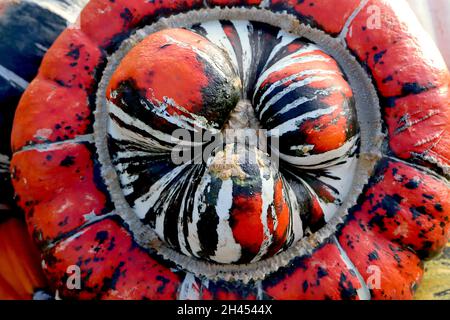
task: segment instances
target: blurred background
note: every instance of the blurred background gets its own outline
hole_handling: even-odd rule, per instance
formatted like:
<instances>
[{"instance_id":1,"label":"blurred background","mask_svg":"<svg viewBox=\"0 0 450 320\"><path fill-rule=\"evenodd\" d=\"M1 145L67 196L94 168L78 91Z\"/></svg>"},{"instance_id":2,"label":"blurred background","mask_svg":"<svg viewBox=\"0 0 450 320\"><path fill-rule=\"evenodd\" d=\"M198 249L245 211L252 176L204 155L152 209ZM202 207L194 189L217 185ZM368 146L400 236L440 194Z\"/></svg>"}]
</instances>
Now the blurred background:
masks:
<instances>
[{"instance_id":1,"label":"blurred background","mask_svg":"<svg viewBox=\"0 0 450 320\"><path fill-rule=\"evenodd\" d=\"M421 23L438 45L446 61L448 66L450 66L450 0L407 0L418 17Z\"/></svg>"}]
</instances>

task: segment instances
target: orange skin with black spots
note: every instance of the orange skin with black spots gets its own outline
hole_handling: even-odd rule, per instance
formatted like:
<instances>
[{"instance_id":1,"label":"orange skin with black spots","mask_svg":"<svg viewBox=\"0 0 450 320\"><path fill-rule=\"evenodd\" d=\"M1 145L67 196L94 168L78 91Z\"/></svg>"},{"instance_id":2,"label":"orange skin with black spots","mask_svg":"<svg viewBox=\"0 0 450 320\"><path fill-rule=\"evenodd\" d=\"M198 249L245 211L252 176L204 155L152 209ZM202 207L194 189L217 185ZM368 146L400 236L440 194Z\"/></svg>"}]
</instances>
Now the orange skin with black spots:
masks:
<instances>
[{"instance_id":1,"label":"orange skin with black spots","mask_svg":"<svg viewBox=\"0 0 450 320\"><path fill-rule=\"evenodd\" d=\"M353 21L350 26L352 32L347 35L346 40L348 46L360 60L368 67L372 74L381 95L386 98L398 96L405 94L404 84L413 84L423 88L433 87L439 87L443 85L448 85L450 78L445 64L439 52L432 44L424 41L424 34L416 34L410 33L418 29L413 25L419 23L416 19L406 20L400 17L398 12L393 11L392 6L388 1L370 0L366 6ZM374 5L378 7L382 16L381 25L376 27L369 24L373 21L372 12L366 8Z\"/></svg>"},{"instance_id":2,"label":"orange skin with black spots","mask_svg":"<svg viewBox=\"0 0 450 320\"><path fill-rule=\"evenodd\" d=\"M395 243L388 240L375 231L369 230L364 224L360 224L357 220L350 219L342 229L338 238L340 243L362 276L368 283L371 293L372 299L393 300L409 300L413 298L414 290L421 281L423 274L423 268L421 260L411 251ZM380 288L376 288L376 281L372 282L371 276L380 275Z\"/></svg>"},{"instance_id":3,"label":"orange skin with black spots","mask_svg":"<svg viewBox=\"0 0 450 320\"><path fill-rule=\"evenodd\" d=\"M53 248L44 253L44 259L46 259L46 266L44 270L53 284L62 289L62 294L71 298L86 299L100 298L109 299L131 298L142 299L174 299L179 283L179 279L169 268L162 265L141 249L137 247L128 231L113 220L106 219L94 225L84 228L81 232L74 235L70 245L66 245L66 240L59 243ZM65 284L67 277L66 271L68 266L75 264L80 267L83 290L69 290Z\"/></svg>"},{"instance_id":4,"label":"orange skin with black spots","mask_svg":"<svg viewBox=\"0 0 450 320\"><path fill-rule=\"evenodd\" d=\"M422 258L427 258L437 253L447 242L450 230L448 213L450 209L450 201L449 190L445 186L445 182L400 162L384 160L381 167L377 172L376 180L365 193L365 201L359 205L353 214L353 218L372 232L381 235L385 238L411 248Z\"/></svg>"},{"instance_id":5,"label":"orange skin with black spots","mask_svg":"<svg viewBox=\"0 0 450 320\"><path fill-rule=\"evenodd\" d=\"M401 162L383 159L368 189L362 198L363 202L354 209L338 234L339 241L348 255L365 279L370 279L375 266L379 271L381 287L371 289L372 299L412 299L415 289L420 282L423 273L422 264L418 256L422 258L432 256L446 244L449 235L448 198L448 188L444 186L444 182Z\"/></svg>"},{"instance_id":6,"label":"orange skin with black spots","mask_svg":"<svg viewBox=\"0 0 450 320\"><path fill-rule=\"evenodd\" d=\"M160 17L167 16L175 13L179 13L203 7L203 0L183 0L161 1L140 1L118 0L112 1L94 0L89 2L81 13L79 20L82 31L99 46L103 48L107 48L115 45L119 39L124 37L144 19L149 23L156 21ZM108 21L108 27L105 28L104 21Z\"/></svg>"},{"instance_id":7,"label":"orange skin with black spots","mask_svg":"<svg viewBox=\"0 0 450 320\"><path fill-rule=\"evenodd\" d=\"M91 126L91 109L88 103L88 94L84 89L63 87L52 81L37 77L30 85L22 98L17 110L12 136L12 147L13 151L17 151L26 145L39 143L60 141L73 138L90 132Z\"/></svg>"},{"instance_id":8,"label":"orange skin with black spots","mask_svg":"<svg viewBox=\"0 0 450 320\"><path fill-rule=\"evenodd\" d=\"M356 277L350 272L342 259L336 244L332 242L326 244L319 248L310 256L305 256L301 258L297 258L288 266L276 272L263 281L263 286L264 290L270 298L278 300L317 300L332 299L334 300L347 299L357 300L356 290L360 288L360 284Z\"/></svg>"},{"instance_id":9,"label":"orange skin with black spots","mask_svg":"<svg viewBox=\"0 0 450 320\"><path fill-rule=\"evenodd\" d=\"M450 104L450 97L448 86L438 88L415 95L410 95L403 98L396 99L394 107L388 107L384 109L386 122L389 132L389 144L393 152L400 158L405 159L413 160L428 166L427 161L424 157L429 156L439 163L446 165L450 164L450 115L447 109ZM421 140L419 144L417 140L419 136Z\"/></svg>"},{"instance_id":10,"label":"orange skin with black spots","mask_svg":"<svg viewBox=\"0 0 450 320\"><path fill-rule=\"evenodd\" d=\"M90 150L83 144L68 143L53 147L46 151L39 151L33 150L20 152L15 155L11 164L14 185L19 204L25 211L29 228L35 239L39 244L43 245L73 231L87 222L85 215L102 215L106 209L107 197L99 189L94 180L94 167Z\"/></svg>"},{"instance_id":11,"label":"orange skin with black spots","mask_svg":"<svg viewBox=\"0 0 450 320\"><path fill-rule=\"evenodd\" d=\"M201 292L201 296L202 300L226 300L230 301L243 300L248 300L250 301L257 300L257 296L255 290L248 291L237 288L227 286L226 283L220 282L218 283L213 283L210 287L203 286Z\"/></svg>"},{"instance_id":12,"label":"orange skin with black spots","mask_svg":"<svg viewBox=\"0 0 450 320\"><path fill-rule=\"evenodd\" d=\"M16 151L28 144L37 144L71 139L77 136L91 132L92 108L89 104L90 95L94 94L96 85L94 77L98 66L103 60L103 53L91 40L79 30L69 28L61 34L44 58L37 78L31 83L29 88L22 97L17 109L16 119L12 135L12 149Z\"/></svg>"},{"instance_id":13,"label":"orange skin with black spots","mask_svg":"<svg viewBox=\"0 0 450 320\"><path fill-rule=\"evenodd\" d=\"M101 50L82 32L78 29L73 29L69 28L61 34L43 59L39 73L41 77L53 80L62 86L70 88L75 88L84 89L91 94L95 81L94 76L96 68L102 60L103 54Z\"/></svg>"},{"instance_id":14,"label":"orange skin with black spots","mask_svg":"<svg viewBox=\"0 0 450 320\"><path fill-rule=\"evenodd\" d=\"M297 15L300 20L305 20L309 23L322 29L328 33L335 35L339 34L342 30L347 20L360 3L360 0L329 0L325 1L315 0L306 0L302 1L294 0L271 0L270 3L269 8L274 11L281 12L286 10L290 13Z\"/></svg>"},{"instance_id":15,"label":"orange skin with black spots","mask_svg":"<svg viewBox=\"0 0 450 320\"><path fill-rule=\"evenodd\" d=\"M372 11L363 9L350 26L352 33L347 35L346 40L348 46L361 62L368 68L372 75L382 99L382 106L388 126L390 137L390 146L397 156L424 164L428 162L437 163L444 165L450 165L450 126L448 109L450 98L448 91L450 76L444 61L435 45L425 40L427 36L423 34L415 34L419 22L415 19L400 18L397 10L389 2L370 0L366 6L376 5L380 10L381 18L381 27L371 28L367 25ZM401 118L409 117L413 125L409 126L399 134L395 132L397 128L403 125ZM432 117L427 114L427 110L434 110ZM424 140L418 145L418 136Z\"/></svg>"}]
</instances>

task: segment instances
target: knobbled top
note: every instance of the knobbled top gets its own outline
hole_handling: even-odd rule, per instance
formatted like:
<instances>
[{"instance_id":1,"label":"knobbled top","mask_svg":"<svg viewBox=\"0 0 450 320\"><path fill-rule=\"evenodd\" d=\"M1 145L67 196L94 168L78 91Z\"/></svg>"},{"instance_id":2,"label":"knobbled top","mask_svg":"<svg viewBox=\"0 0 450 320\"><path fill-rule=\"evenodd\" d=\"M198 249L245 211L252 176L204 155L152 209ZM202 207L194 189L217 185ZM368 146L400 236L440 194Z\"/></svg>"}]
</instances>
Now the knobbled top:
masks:
<instances>
[{"instance_id":1,"label":"knobbled top","mask_svg":"<svg viewBox=\"0 0 450 320\"><path fill-rule=\"evenodd\" d=\"M302 237L305 228L316 230L331 218L345 197L352 182L358 134L352 91L335 61L316 46L302 39L265 24L246 21L215 21L194 26L192 30L168 29L150 35L127 54L113 74L106 93L109 109L110 152L127 200L140 219L151 226L168 244L187 255L222 263L244 263L257 261L288 247ZM255 113L262 129L266 129L264 138L278 138L273 155L282 158L277 169L266 151L242 141L226 141L215 150L206 151L204 164L195 164L194 157L181 165L173 164L172 153L178 144L173 133L178 129L186 130L188 137L203 129L213 133L224 128L239 99L252 99L244 108ZM189 149L197 143L208 145L208 140L188 143ZM231 125L237 134L243 134L236 125ZM256 129L248 137L259 135Z\"/></svg>"}]
</instances>

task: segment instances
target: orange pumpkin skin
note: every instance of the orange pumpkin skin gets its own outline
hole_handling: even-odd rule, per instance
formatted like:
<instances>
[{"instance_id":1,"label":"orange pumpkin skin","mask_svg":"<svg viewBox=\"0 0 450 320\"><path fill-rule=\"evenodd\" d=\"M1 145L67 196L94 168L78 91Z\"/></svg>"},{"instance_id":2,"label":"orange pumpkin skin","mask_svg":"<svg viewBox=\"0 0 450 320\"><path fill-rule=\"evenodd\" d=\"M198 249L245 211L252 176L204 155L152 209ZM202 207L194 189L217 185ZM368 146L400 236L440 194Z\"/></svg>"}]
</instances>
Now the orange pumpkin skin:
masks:
<instances>
[{"instance_id":1,"label":"orange pumpkin skin","mask_svg":"<svg viewBox=\"0 0 450 320\"><path fill-rule=\"evenodd\" d=\"M22 219L15 217L4 216L9 213L2 210L0 212L1 216L0 221L0 300L27 300L32 299L35 294L47 288L47 280L42 270L40 262L40 253L33 242ZM50 295L42 295L42 297L50 298Z\"/></svg>"},{"instance_id":2,"label":"orange pumpkin skin","mask_svg":"<svg viewBox=\"0 0 450 320\"><path fill-rule=\"evenodd\" d=\"M241 89L239 79L233 73L232 65L225 63L225 59L221 58L222 52L203 37L182 29L172 29L166 32L156 33L147 38L134 50L127 55L114 74L107 89L107 98L127 112L130 106L123 105L127 91L138 91L142 97L155 104L163 104L166 96L174 101L173 106L169 104L167 108L169 115L174 115L192 114L192 117L201 116L210 122L215 122L212 126L222 127L230 111L238 101ZM152 119L150 113L145 122L163 132L170 133L177 127L158 117ZM207 53L216 63L221 65L220 71L225 75L215 73L213 63L201 59ZM182 111L177 106L182 106ZM225 82L228 78L230 82Z\"/></svg>"},{"instance_id":3,"label":"orange pumpkin skin","mask_svg":"<svg viewBox=\"0 0 450 320\"><path fill-rule=\"evenodd\" d=\"M42 151L31 150L20 152L13 160L11 164L12 179L16 191L19 196L18 203L24 209L31 232L40 245L44 245L66 236L89 221L94 216L108 213L108 197L101 192L102 186L96 184L96 171L88 144L65 143ZM39 169L32 164L40 164Z\"/></svg>"},{"instance_id":4,"label":"orange pumpkin skin","mask_svg":"<svg viewBox=\"0 0 450 320\"><path fill-rule=\"evenodd\" d=\"M390 137L389 142L391 149L398 157L425 165L429 161L448 167L450 137L448 131L449 125L447 108L449 104L449 94L448 89L450 78L445 62L426 33L419 27L420 23L416 20L412 23L401 11L402 6L407 4L402 3L379 5L379 1L369 1L368 8L378 5L383 20L382 29L370 27L372 10L363 11L355 18L351 25L353 33L347 35L346 40L349 47L360 61L369 69L377 85L382 101L382 105Z\"/></svg>"},{"instance_id":5,"label":"orange pumpkin skin","mask_svg":"<svg viewBox=\"0 0 450 320\"><path fill-rule=\"evenodd\" d=\"M301 1L293 0L273 0L269 2L269 8L276 12L283 12L285 11L296 16L303 22L319 28L332 35L338 35L342 30L354 11L359 7L361 1L355 0L330 0L325 4L320 3L320 1L310 0Z\"/></svg>"},{"instance_id":6,"label":"orange pumpkin skin","mask_svg":"<svg viewBox=\"0 0 450 320\"><path fill-rule=\"evenodd\" d=\"M449 108L448 71L435 47L426 47L411 30L416 21L404 18L396 5L384 0L372 0L362 8L358 8L359 1L302 1L270 1L264 4L270 11L279 12L287 10L303 22L311 24L335 36L342 32L348 47L373 78L381 98L382 112L389 134L383 156L365 189L343 223L339 224L335 235L325 240L309 254L299 256L261 281L208 281L176 267L154 251L143 248L137 244L126 223L116 216L100 174L97 156L93 150L90 121L95 106L92 101L96 86L96 75L102 68L107 54L117 48L124 37L143 23L157 21L160 17L202 8L205 1L161 1L157 2L117 0L113 2L94 0L87 5L80 18L81 30L68 29L49 52L47 60L30 90L45 91L42 87L56 88L54 97L27 95L22 99L16 118L12 144L16 152L12 160L13 183L21 206L27 211L29 227L41 247L45 262L45 271L53 286L65 296L72 298L148 299L168 299L183 298L184 289L189 288L190 297L201 299L355 299L368 298L359 294L371 272L369 266L381 269L381 288L368 288L372 299L410 299L423 273L421 259L431 256L442 248L449 236L448 182L445 177L448 167L447 144ZM85 288L79 291L66 290L67 267L75 263L80 267ZM366 27L368 7L373 4L381 8L381 30ZM229 6L260 7L261 1L208 1L209 6ZM31 116L34 109L45 111L49 107L43 103L47 98L54 99L49 117ZM73 61L73 42L80 47L79 57L83 63ZM339 144L343 138L338 135L329 144ZM140 71L124 70L138 79ZM69 129L55 128L63 120ZM188 93L196 105L202 105L197 95L192 98ZM204 86L207 81L200 76L195 78ZM42 129L54 128L42 137ZM105 20L111 23L108 28L101 27ZM353 12L357 13L353 20L348 20ZM324 142L323 149L330 147Z\"/></svg>"}]
</instances>

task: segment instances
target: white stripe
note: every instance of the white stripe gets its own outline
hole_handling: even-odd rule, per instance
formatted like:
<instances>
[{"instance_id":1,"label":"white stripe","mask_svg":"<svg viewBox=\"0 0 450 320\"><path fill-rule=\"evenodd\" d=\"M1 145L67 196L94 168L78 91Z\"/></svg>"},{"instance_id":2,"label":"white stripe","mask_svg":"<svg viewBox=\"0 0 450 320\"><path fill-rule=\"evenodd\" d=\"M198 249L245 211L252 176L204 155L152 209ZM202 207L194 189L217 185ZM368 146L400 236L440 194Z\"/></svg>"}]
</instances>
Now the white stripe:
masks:
<instances>
[{"instance_id":1,"label":"white stripe","mask_svg":"<svg viewBox=\"0 0 450 320\"><path fill-rule=\"evenodd\" d=\"M243 85L244 91L248 90L250 74L250 69L251 71L253 57L252 54L252 48L250 42L250 33L253 28L252 24L248 21L232 21L232 25L233 24L238 34L240 41L242 49L242 53L243 73Z\"/></svg>"},{"instance_id":2,"label":"white stripe","mask_svg":"<svg viewBox=\"0 0 450 320\"><path fill-rule=\"evenodd\" d=\"M274 206L274 197L275 199L274 190L275 186L274 179L272 173L270 172L270 168L264 167L260 167L260 175L262 188L261 193L262 204L260 220L263 227L263 241L261 245L260 249L258 253L252 260L252 262L258 261L267 251L272 242L272 235L270 232L268 225L268 220L269 208L271 208L272 214L276 216L276 210ZM267 176L268 174L268 178L264 178ZM275 226L273 230L276 230Z\"/></svg>"},{"instance_id":3,"label":"white stripe","mask_svg":"<svg viewBox=\"0 0 450 320\"><path fill-rule=\"evenodd\" d=\"M190 162L182 165L175 168L165 175L151 186L148 192L135 201L133 207L138 217L141 219L145 218L146 214L150 208L154 206L156 202L160 199L162 193L173 180L175 178L181 173Z\"/></svg>"},{"instance_id":4,"label":"white stripe","mask_svg":"<svg viewBox=\"0 0 450 320\"><path fill-rule=\"evenodd\" d=\"M317 55L305 55L291 60L285 61L281 63L278 62L275 64L265 72L266 74L261 75L258 79L257 86L256 84L255 88L259 89L264 82L269 78L269 76L286 68L295 64L303 64L320 61L326 62L330 61L330 59ZM304 72L308 71L307 75L308 74L314 74L313 70L304 70ZM337 72L330 72L329 70L325 70L333 74ZM280 81L288 81L284 79ZM256 90L254 95L255 97Z\"/></svg>"},{"instance_id":5,"label":"white stripe","mask_svg":"<svg viewBox=\"0 0 450 320\"><path fill-rule=\"evenodd\" d=\"M259 111L261 105L266 97L271 93L278 87L287 83L306 76L332 75L337 75L336 71L324 70L316 69L318 70L304 70L300 72L274 82L266 89L261 97L259 102L257 106L256 105L256 110ZM292 89L286 93L281 92L271 99L271 100L278 96L286 94L292 91ZM296 82L296 83L309 80L308 78L301 80ZM289 87L285 88L285 90L290 88L291 84Z\"/></svg>"},{"instance_id":6,"label":"white stripe","mask_svg":"<svg viewBox=\"0 0 450 320\"><path fill-rule=\"evenodd\" d=\"M200 300L201 296L200 295L200 289L195 277L193 274L188 272L185 277L180 287L178 296L178 300Z\"/></svg>"},{"instance_id":7,"label":"white stripe","mask_svg":"<svg viewBox=\"0 0 450 320\"><path fill-rule=\"evenodd\" d=\"M178 105L176 103L173 99L164 96L164 101L160 101L154 97L150 100L141 100L142 107L153 113L159 117L176 126L183 129L191 131L195 131L195 126L206 129L208 126L208 121L206 118L197 116ZM183 114L179 114L175 112L172 114L167 111L169 107L179 110ZM153 107L148 107L147 102L151 103ZM191 116L191 118L185 116L183 113L185 113Z\"/></svg>"},{"instance_id":8,"label":"white stripe","mask_svg":"<svg viewBox=\"0 0 450 320\"><path fill-rule=\"evenodd\" d=\"M277 116L280 115L282 115L308 102L310 102L318 99L317 95L316 95L311 98L302 97L289 104L288 104L279 111L274 114L267 119L267 122L269 122Z\"/></svg>"},{"instance_id":9,"label":"white stripe","mask_svg":"<svg viewBox=\"0 0 450 320\"><path fill-rule=\"evenodd\" d=\"M330 221L330 220L336 213L338 206L333 203L325 203L317 194L306 181L303 180L303 179L293 172L289 170L286 170L293 176L310 192L311 196L315 198L318 202L323 212L325 221L326 222Z\"/></svg>"},{"instance_id":10,"label":"white stripe","mask_svg":"<svg viewBox=\"0 0 450 320\"><path fill-rule=\"evenodd\" d=\"M127 142L125 141L131 142L135 144L138 144L149 149L155 149L166 150L167 152L171 150L171 148L162 145L156 140L143 136L137 132L135 132L127 128L120 126L114 119L110 119L108 123L108 132L114 140L120 141Z\"/></svg>"},{"instance_id":11,"label":"white stripe","mask_svg":"<svg viewBox=\"0 0 450 320\"><path fill-rule=\"evenodd\" d=\"M108 112L112 114L128 125L139 129L146 132L157 139L172 144L181 142L170 135L157 130L155 130L143 122L136 118L134 118L129 115L109 100L107 102ZM113 133L118 140L122 139L130 141L135 141L134 138L143 143L148 144L150 139L142 136L136 133L130 132L126 133L122 131L128 130L119 126L116 124L108 129L108 132L113 135ZM170 150L170 148L157 144L163 149ZM109 123L115 123L111 118ZM132 137L132 139L126 137ZM153 143L157 143L156 141Z\"/></svg>"},{"instance_id":12,"label":"white stripe","mask_svg":"<svg viewBox=\"0 0 450 320\"><path fill-rule=\"evenodd\" d=\"M259 88L261 85L268 77L271 74L295 63L299 63L305 60L301 59L306 59L306 62L315 61L330 61L331 59L320 55L314 54L308 55L304 53L312 53L321 49L313 45L308 45L296 51L278 61L274 64L268 69L263 72L260 76L256 84L255 88ZM311 57L317 58L317 60L307 60Z\"/></svg>"},{"instance_id":13,"label":"white stripe","mask_svg":"<svg viewBox=\"0 0 450 320\"><path fill-rule=\"evenodd\" d=\"M293 131L298 130L299 126L305 121L311 119L316 119L322 116L331 114L339 107L333 106L328 108L315 110L304 114L297 117L289 120L272 129L268 132L268 136L275 137L280 137L289 132Z\"/></svg>"},{"instance_id":14,"label":"white stripe","mask_svg":"<svg viewBox=\"0 0 450 320\"><path fill-rule=\"evenodd\" d=\"M267 122L269 122L274 118L279 115L285 114L286 113L296 108L305 103L317 100L321 94L322 95L329 94L331 90L316 90L313 97L311 98L302 97L295 101L289 104L288 104L279 111L277 112L272 116L267 119Z\"/></svg>"},{"instance_id":15,"label":"white stripe","mask_svg":"<svg viewBox=\"0 0 450 320\"><path fill-rule=\"evenodd\" d=\"M18 89L24 90L28 87L29 83L18 75L1 65L0 66L0 77L1 77L8 81L12 85Z\"/></svg>"},{"instance_id":16,"label":"white stripe","mask_svg":"<svg viewBox=\"0 0 450 320\"><path fill-rule=\"evenodd\" d=\"M199 258L198 252L202 251L201 250L200 242L198 236L198 232L197 225L200 219L201 214L205 213L206 207L206 200L205 198L206 190L210 185L211 181L211 177L209 173L205 173L195 193L194 198L194 202L192 216L192 221L188 225L188 239L187 239L193 255Z\"/></svg>"},{"instance_id":17,"label":"white stripe","mask_svg":"<svg viewBox=\"0 0 450 320\"><path fill-rule=\"evenodd\" d=\"M260 6L258 7L263 8L268 8L270 5L270 0L262 0Z\"/></svg>"},{"instance_id":18,"label":"white stripe","mask_svg":"<svg viewBox=\"0 0 450 320\"><path fill-rule=\"evenodd\" d=\"M291 220L290 218L291 224L290 233L287 238L288 240L292 239L294 244L302 238L304 234L303 229L303 224L301 219L301 215L298 201L297 196L292 188L287 181L283 179L283 184L284 188L287 192L287 201L290 207L290 214ZM283 195L285 195L285 191L283 189Z\"/></svg>"},{"instance_id":19,"label":"white stripe","mask_svg":"<svg viewBox=\"0 0 450 320\"><path fill-rule=\"evenodd\" d=\"M275 46L269 56L263 69L264 70L265 70L267 66L273 59L279 51L285 47L299 38L282 30L280 30L277 36L277 39L281 39L280 43Z\"/></svg>"},{"instance_id":20,"label":"white stripe","mask_svg":"<svg viewBox=\"0 0 450 320\"><path fill-rule=\"evenodd\" d=\"M165 38L168 43L174 44L182 48L187 48L191 50L197 54L202 58L208 63L215 68L216 72L223 78L227 78L227 75L225 74L221 68L222 65L226 65L226 60L221 58L223 57L221 56L214 55L215 60L216 59L220 57L221 61L218 61L211 59L211 55L207 52L205 52L201 50L197 47L189 44L185 42L178 41L178 40L168 35L164 35Z\"/></svg>"},{"instance_id":21,"label":"white stripe","mask_svg":"<svg viewBox=\"0 0 450 320\"><path fill-rule=\"evenodd\" d=\"M47 52L48 50L48 48L38 43L35 43L35 46L40 50L44 52Z\"/></svg>"},{"instance_id":22,"label":"white stripe","mask_svg":"<svg viewBox=\"0 0 450 320\"><path fill-rule=\"evenodd\" d=\"M170 189L166 192L168 193L164 200L159 197L155 200L156 205L152 206L156 209L155 212L157 213L154 231L159 235L161 239L165 239L165 224L166 214L169 210L169 206L172 204L171 200L175 199L176 195L180 193L183 185L185 184L188 179L189 175L185 175L174 182ZM175 176L171 177L171 181L174 181ZM167 190L167 188L163 188L163 190ZM175 168L172 172L176 170Z\"/></svg>"},{"instance_id":23,"label":"white stripe","mask_svg":"<svg viewBox=\"0 0 450 320\"><path fill-rule=\"evenodd\" d=\"M356 158L352 157L347 159L344 164L330 167L326 169L327 173L331 176L340 178L340 180L331 179L325 176L318 176L317 179L322 182L326 184L331 186L337 190L339 194L335 195L343 202L344 198L349 192L352 186L357 164Z\"/></svg>"},{"instance_id":24,"label":"white stripe","mask_svg":"<svg viewBox=\"0 0 450 320\"><path fill-rule=\"evenodd\" d=\"M344 45L345 46L347 45L345 39L349 32L350 31L349 28L351 24L356 17L362 10L367 4L369 0L361 0L359 5L353 12L347 20L340 34L339 34L338 38Z\"/></svg>"},{"instance_id":25,"label":"white stripe","mask_svg":"<svg viewBox=\"0 0 450 320\"><path fill-rule=\"evenodd\" d=\"M19 153L28 151L33 150L40 151L44 152L50 150L54 150L58 148L63 147L68 144L73 143L80 143L85 142L90 143L94 143L94 138L93 134L88 134L84 135L80 135L75 137L76 138L61 141L49 142L44 143L40 144L27 145L20 149L21 150L16 151L16 154Z\"/></svg>"},{"instance_id":26,"label":"white stripe","mask_svg":"<svg viewBox=\"0 0 450 320\"><path fill-rule=\"evenodd\" d=\"M3 154L0 154L0 165L4 165L9 166L10 161L8 156Z\"/></svg>"},{"instance_id":27,"label":"white stripe","mask_svg":"<svg viewBox=\"0 0 450 320\"><path fill-rule=\"evenodd\" d=\"M361 288L357 289L357 293L360 300L371 300L371 294L369 289L364 279L357 268L354 265L343 248L342 247L336 237L335 235L333 238L338 248L341 255L341 257L344 262L349 270L353 270L355 273L357 278L361 285Z\"/></svg>"},{"instance_id":28,"label":"white stripe","mask_svg":"<svg viewBox=\"0 0 450 320\"><path fill-rule=\"evenodd\" d=\"M309 190L311 194L317 198L324 213L325 222L328 222L332 219L348 194L352 186L357 164L358 164L355 157L344 159L343 156L339 158L338 162L345 160L345 164L339 165L327 164L326 167L327 173L332 176L340 178L340 180L334 180L323 176L313 177L316 179L336 189L337 193L330 189L328 190L340 201L337 203L327 203L323 201L309 185L301 178L291 171L288 171L297 178ZM352 144L353 149L357 148L357 144Z\"/></svg>"},{"instance_id":29,"label":"white stripe","mask_svg":"<svg viewBox=\"0 0 450 320\"><path fill-rule=\"evenodd\" d=\"M257 290L257 297L256 295L257 300L263 300L265 296L265 293L263 285L261 280L255 282L255 286Z\"/></svg>"},{"instance_id":30,"label":"white stripe","mask_svg":"<svg viewBox=\"0 0 450 320\"><path fill-rule=\"evenodd\" d=\"M5 204L0 204L0 210L10 210L11 208L11 207Z\"/></svg>"},{"instance_id":31,"label":"white stripe","mask_svg":"<svg viewBox=\"0 0 450 320\"><path fill-rule=\"evenodd\" d=\"M133 157L145 158L154 155L159 155L162 153L140 151L128 152L118 152L114 160L118 162L118 163L114 165L115 169L119 172L119 176L122 187L123 186L122 190L125 196L131 195L134 191L132 183L136 181L139 177L139 173L134 174L130 174L126 171L131 164L130 159ZM150 139L140 143L145 146L149 146L149 148L155 148L155 145L151 145L147 144L147 141L153 141ZM112 135L113 139L117 139L117 129L113 129L108 132L115 131ZM127 138L131 141L134 132L127 130L121 130L126 131L131 136ZM136 135L136 142L139 139L143 139L141 135ZM110 125L115 126L117 125L113 122L111 122ZM131 160L135 162L139 160L137 160ZM121 137L124 138L123 134Z\"/></svg>"},{"instance_id":32,"label":"white stripe","mask_svg":"<svg viewBox=\"0 0 450 320\"><path fill-rule=\"evenodd\" d=\"M300 168L311 170L316 169L320 169L327 168L337 163L342 161L350 152L356 145L359 135L356 135L343 144L342 146L336 149L326 152L320 154L310 155L303 157L288 156L282 153L276 154L282 159L287 162ZM336 160L330 162L326 162L334 159ZM275 149L274 152L278 152Z\"/></svg>"},{"instance_id":33,"label":"white stripe","mask_svg":"<svg viewBox=\"0 0 450 320\"><path fill-rule=\"evenodd\" d=\"M115 159L119 160L123 160L125 162L129 159L137 157L142 157L155 156L164 155L168 153L166 152L153 150L151 151L120 151L116 153Z\"/></svg>"},{"instance_id":34,"label":"white stripe","mask_svg":"<svg viewBox=\"0 0 450 320\"><path fill-rule=\"evenodd\" d=\"M200 24L201 26L206 32L206 38L218 46L224 49L228 54L233 64L236 73L239 74L240 72L237 58L234 50L231 44L229 39L225 33L222 26L219 21L211 21Z\"/></svg>"},{"instance_id":35,"label":"white stripe","mask_svg":"<svg viewBox=\"0 0 450 320\"><path fill-rule=\"evenodd\" d=\"M186 200L187 198L189 202L193 200L188 198L189 187L186 187L184 192L182 200L180 207L180 211L178 217L178 225L177 230L178 228L178 240L180 249L182 253L190 257L190 253L187 249L187 243L184 234L184 228L186 221L185 214L186 216ZM192 176L192 174L198 174L197 172L193 171L191 171L188 176Z\"/></svg>"},{"instance_id":36,"label":"white stripe","mask_svg":"<svg viewBox=\"0 0 450 320\"><path fill-rule=\"evenodd\" d=\"M227 264L235 262L239 260L241 256L241 246L235 241L229 220L230 218L230 212L233 202L233 182L231 178L223 181L217 197L216 211L219 221L217 228L218 242L217 249L214 256L210 257L213 260L220 263L227 263Z\"/></svg>"},{"instance_id":37,"label":"white stripe","mask_svg":"<svg viewBox=\"0 0 450 320\"><path fill-rule=\"evenodd\" d=\"M265 105L263 109L260 112L260 117L262 117L267 110L273 105L275 104L286 95L291 92L303 87L309 85L313 83L322 81L327 80L332 80L333 78L334 77L326 76L312 76L310 77L302 80L291 84L282 91L273 96ZM257 110L259 110L260 106L258 103L258 107ZM262 103L262 100L259 102Z\"/></svg>"}]
</instances>

